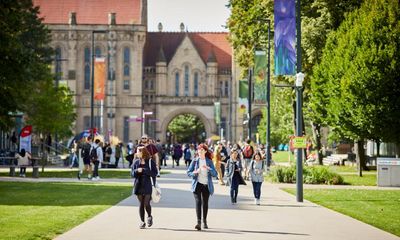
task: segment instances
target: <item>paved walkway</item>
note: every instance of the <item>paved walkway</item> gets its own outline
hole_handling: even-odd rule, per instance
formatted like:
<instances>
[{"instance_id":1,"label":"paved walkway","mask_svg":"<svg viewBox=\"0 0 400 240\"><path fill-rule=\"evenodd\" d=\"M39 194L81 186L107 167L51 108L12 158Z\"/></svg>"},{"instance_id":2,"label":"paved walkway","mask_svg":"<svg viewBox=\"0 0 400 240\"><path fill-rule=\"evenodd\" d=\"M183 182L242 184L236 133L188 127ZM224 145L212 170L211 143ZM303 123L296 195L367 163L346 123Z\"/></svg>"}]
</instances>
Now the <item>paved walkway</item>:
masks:
<instances>
[{"instance_id":1,"label":"paved walkway","mask_svg":"<svg viewBox=\"0 0 400 240\"><path fill-rule=\"evenodd\" d=\"M205 239L209 240L218 239L227 239L231 240L238 239L255 240L259 239L284 240L298 239L313 240L327 240L331 239L350 240L369 240L392 240L400 238L354 219L306 201L302 203L297 203L295 197L279 189L277 185L263 183L261 206L256 206L253 202L251 185L240 186L237 205L231 205L229 199L229 189L223 186L215 185L215 193L210 199L208 222L210 229L199 232L193 229L196 221L193 194L189 191L190 181L186 176L184 169L173 169L171 174L164 175L158 180L163 189L163 198L159 204L152 204L153 208L154 224L151 228L139 229L138 204L136 198L130 197L56 238L62 240L91 239L95 240L154 239L159 240L166 239L170 240Z\"/></svg>"}]
</instances>

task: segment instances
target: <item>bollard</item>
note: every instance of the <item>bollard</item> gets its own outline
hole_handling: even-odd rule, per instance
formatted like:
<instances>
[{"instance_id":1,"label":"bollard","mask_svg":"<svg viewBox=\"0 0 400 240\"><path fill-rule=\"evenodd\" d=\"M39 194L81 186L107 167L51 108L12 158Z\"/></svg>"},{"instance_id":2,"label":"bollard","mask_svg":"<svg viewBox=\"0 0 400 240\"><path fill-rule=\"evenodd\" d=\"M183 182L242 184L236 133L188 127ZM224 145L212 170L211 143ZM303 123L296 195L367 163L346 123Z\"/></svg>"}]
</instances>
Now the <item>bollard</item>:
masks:
<instances>
[{"instance_id":1,"label":"bollard","mask_svg":"<svg viewBox=\"0 0 400 240\"><path fill-rule=\"evenodd\" d=\"M10 170L9 175L10 177L14 177L15 175L15 166L10 166Z\"/></svg>"},{"instance_id":2,"label":"bollard","mask_svg":"<svg viewBox=\"0 0 400 240\"><path fill-rule=\"evenodd\" d=\"M39 169L38 171L39 167L37 166L33 166L32 177L35 178L39 178Z\"/></svg>"}]
</instances>

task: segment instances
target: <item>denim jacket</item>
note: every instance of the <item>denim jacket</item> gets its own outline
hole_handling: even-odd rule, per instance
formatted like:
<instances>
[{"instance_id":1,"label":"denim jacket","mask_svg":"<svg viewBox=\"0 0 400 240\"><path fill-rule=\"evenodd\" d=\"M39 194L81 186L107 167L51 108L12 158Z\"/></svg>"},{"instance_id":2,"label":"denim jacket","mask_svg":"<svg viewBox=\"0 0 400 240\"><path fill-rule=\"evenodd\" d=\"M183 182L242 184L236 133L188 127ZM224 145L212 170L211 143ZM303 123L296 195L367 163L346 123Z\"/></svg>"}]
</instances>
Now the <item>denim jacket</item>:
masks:
<instances>
[{"instance_id":1,"label":"denim jacket","mask_svg":"<svg viewBox=\"0 0 400 240\"><path fill-rule=\"evenodd\" d=\"M199 158L194 158L187 170L187 175L192 178L192 182L191 189L192 192L196 192L195 191L198 181L198 175L193 173L193 171L197 170L199 167ZM208 189L211 196L214 192L214 189L212 179L212 177L216 177L217 176L217 172L213 163L210 159L206 158L206 165L211 168L210 169L208 173Z\"/></svg>"}]
</instances>

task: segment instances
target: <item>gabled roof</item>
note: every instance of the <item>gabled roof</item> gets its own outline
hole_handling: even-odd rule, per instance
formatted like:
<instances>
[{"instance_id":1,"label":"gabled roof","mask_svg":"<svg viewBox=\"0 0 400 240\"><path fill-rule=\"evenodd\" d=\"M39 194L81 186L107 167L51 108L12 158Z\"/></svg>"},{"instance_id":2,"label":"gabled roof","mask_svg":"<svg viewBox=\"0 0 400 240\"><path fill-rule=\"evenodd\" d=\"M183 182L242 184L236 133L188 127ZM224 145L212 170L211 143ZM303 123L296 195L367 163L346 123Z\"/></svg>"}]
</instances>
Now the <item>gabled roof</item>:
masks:
<instances>
[{"instance_id":1,"label":"gabled roof","mask_svg":"<svg viewBox=\"0 0 400 240\"><path fill-rule=\"evenodd\" d=\"M144 53L144 66L155 66L160 49L161 48L163 49L167 63L169 63L173 57L177 49L185 37L188 36L192 42L203 61L207 63L210 54L214 54L219 69L231 68L232 54L232 49L227 39L228 33L222 32L148 32Z\"/></svg>"},{"instance_id":2,"label":"gabled roof","mask_svg":"<svg viewBox=\"0 0 400 240\"><path fill-rule=\"evenodd\" d=\"M108 13L116 13L116 24L141 24L141 0L119 0L115 1L107 0L33 0L33 4L40 7L40 12L39 16L44 18L44 24L69 24L69 12L76 12L76 16L77 24L108 24Z\"/></svg>"}]
</instances>

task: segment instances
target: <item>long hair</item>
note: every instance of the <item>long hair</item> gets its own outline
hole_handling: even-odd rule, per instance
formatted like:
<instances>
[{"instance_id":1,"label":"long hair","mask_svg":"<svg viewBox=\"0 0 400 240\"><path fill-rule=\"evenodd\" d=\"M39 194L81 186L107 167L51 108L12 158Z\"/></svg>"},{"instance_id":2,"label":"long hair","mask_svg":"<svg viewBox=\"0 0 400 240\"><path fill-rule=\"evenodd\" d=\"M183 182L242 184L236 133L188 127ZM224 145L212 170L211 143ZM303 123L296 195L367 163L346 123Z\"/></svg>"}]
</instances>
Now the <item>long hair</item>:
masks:
<instances>
[{"instance_id":1,"label":"long hair","mask_svg":"<svg viewBox=\"0 0 400 240\"><path fill-rule=\"evenodd\" d=\"M138 147L138 151L142 153L142 157L144 160L148 160L152 157L151 156L149 152L146 147Z\"/></svg>"},{"instance_id":2,"label":"long hair","mask_svg":"<svg viewBox=\"0 0 400 240\"><path fill-rule=\"evenodd\" d=\"M22 157L25 157L26 152L25 149L21 149L20 154L18 154Z\"/></svg>"},{"instance_id":3,"label":"long hair","mask_svg":"<svg viewBox=\"0 0 400 240\"><path fill-rule=\"evenodd\" d=\"M211 151L209 150L207 145L203 144L201 144L197 147L198 151L200 149L204 149L206 151L205 156L207 158L211 160L212 160L213 155Z\"/></svg>"}]
</instances>

